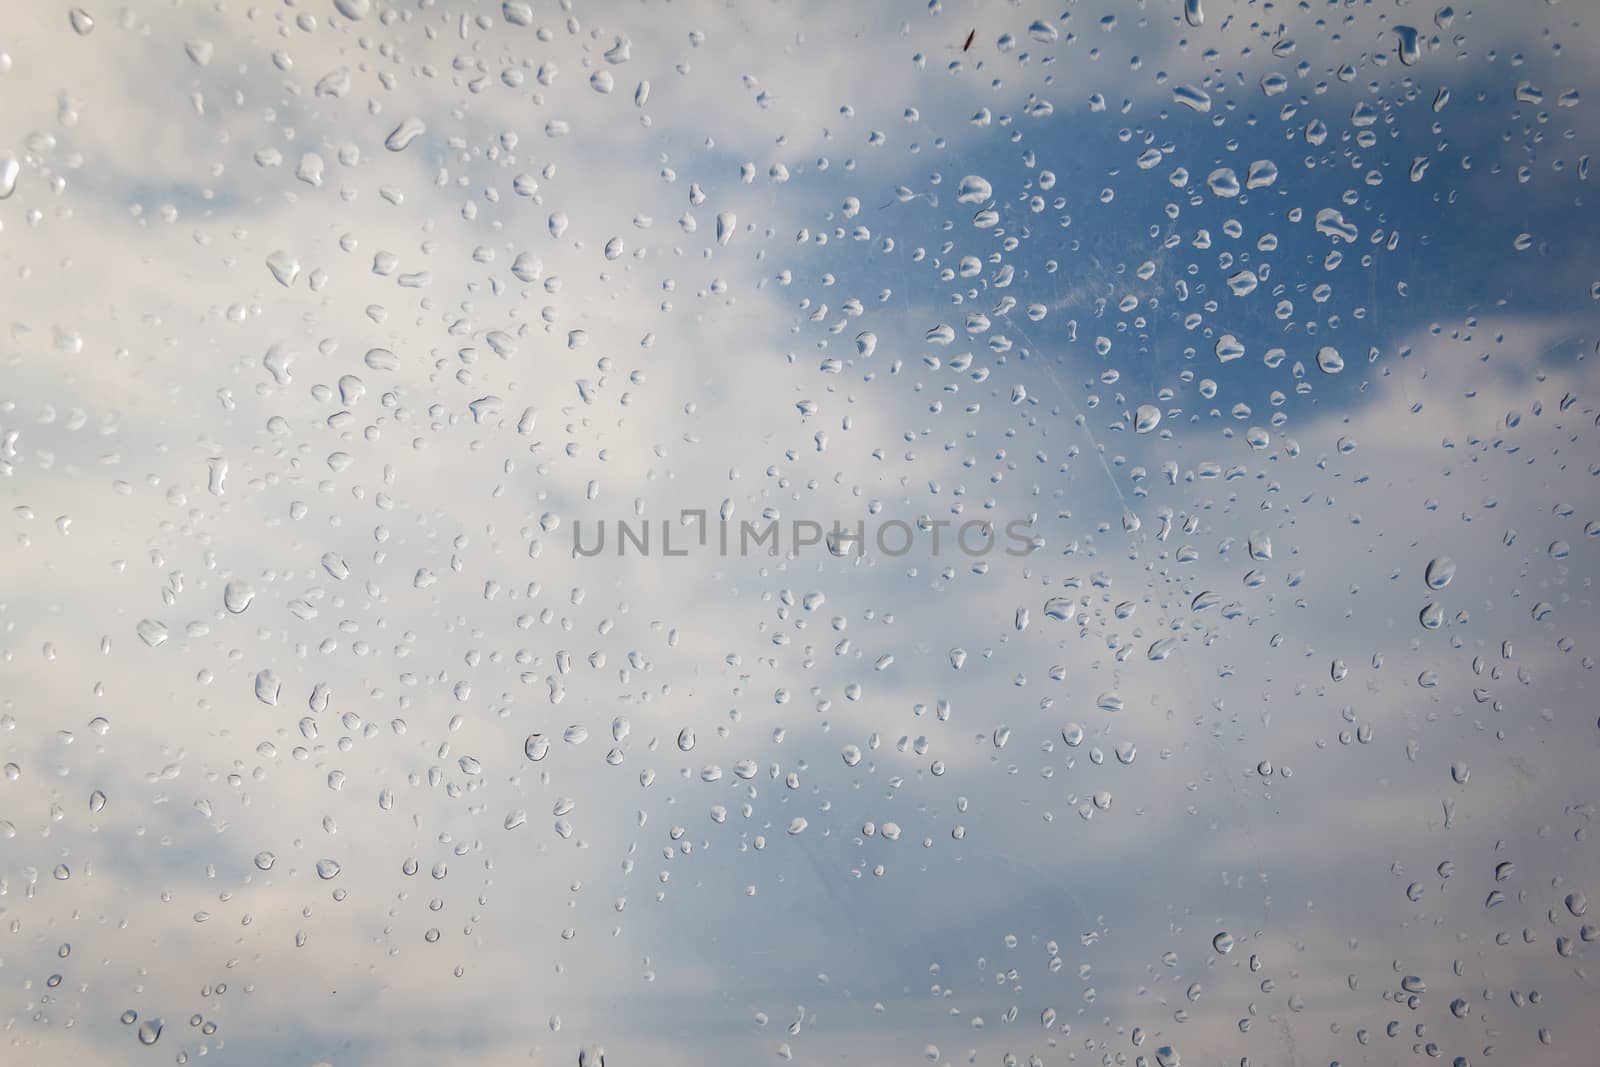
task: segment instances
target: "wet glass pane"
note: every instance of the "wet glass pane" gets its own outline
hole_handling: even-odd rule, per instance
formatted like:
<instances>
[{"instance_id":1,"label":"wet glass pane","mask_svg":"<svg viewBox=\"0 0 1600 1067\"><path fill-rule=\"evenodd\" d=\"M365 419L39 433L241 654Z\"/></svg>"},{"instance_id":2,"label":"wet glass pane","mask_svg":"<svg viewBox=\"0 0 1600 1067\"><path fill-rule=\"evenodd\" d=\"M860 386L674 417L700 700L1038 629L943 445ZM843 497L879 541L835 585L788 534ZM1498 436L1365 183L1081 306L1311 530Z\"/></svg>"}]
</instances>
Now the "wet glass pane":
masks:
<instances>
[{"instance_id":1,"label":"wet glass pane","mask_svg":"<svg viewBox=\"0 0 1600 1067\"><path fill-rule=\"evenodd\" d=\"M1587 1067L1595 1062L1600 727L1593 670L1600 630L1600 220L1590 158L1600 144L1600 9L1585 0L1204 0L857 3L387 0L11 0L0 15L0 767L0 1062L22 1064L931 1064L1285 1067L1330 1064Z\"/></svg>"}]
</instances>

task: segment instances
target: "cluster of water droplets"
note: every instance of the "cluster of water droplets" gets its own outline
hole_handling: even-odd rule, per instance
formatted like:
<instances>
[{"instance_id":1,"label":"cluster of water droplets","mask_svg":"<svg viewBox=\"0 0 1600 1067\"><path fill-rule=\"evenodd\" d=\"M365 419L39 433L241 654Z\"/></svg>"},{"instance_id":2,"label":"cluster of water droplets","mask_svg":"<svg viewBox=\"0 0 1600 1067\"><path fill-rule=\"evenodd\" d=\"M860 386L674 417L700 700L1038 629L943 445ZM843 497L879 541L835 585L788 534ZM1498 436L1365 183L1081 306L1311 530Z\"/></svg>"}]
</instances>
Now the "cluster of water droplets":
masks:
<instances>
[{"instance_id":1,"label":"cluster of water droplets","mask_svg":"<svg viewBox=\"0 0 1600 1067\"><path fill-rule=\"evenodd\" d=\"M1584 697L1594 657L1596 229L1588 214L1587 12L1171 3L804 11L331 0L207 13L23 6L29 32L0 56L16 115L0 143L0 233L15 266L0 398L0 453L13 539L0 606L0 912L8 918L6 1038L24 1059L227 1056L405 1057L443 1016L470 1018L451 1046L591 1065L736 1057L842 1063L856 1055L1007 1064L1334 1061L1577 1062L1598 1036L1586 1008L1596 715Z\"/></svg>"}]
</instances>

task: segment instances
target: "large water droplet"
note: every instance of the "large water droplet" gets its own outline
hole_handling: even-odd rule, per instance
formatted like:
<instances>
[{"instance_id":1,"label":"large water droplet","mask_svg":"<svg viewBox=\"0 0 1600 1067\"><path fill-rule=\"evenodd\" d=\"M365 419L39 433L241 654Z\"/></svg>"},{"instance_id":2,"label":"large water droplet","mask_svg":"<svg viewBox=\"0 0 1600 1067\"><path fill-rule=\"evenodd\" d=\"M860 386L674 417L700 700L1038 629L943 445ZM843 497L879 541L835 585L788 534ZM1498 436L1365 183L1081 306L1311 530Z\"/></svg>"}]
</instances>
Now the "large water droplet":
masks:
<instances>
[{"instance_id":1,"label":"large water droplet","mask_svg":"<svg viewBox=\"0 0 1600 1067\"><path fill-rule=\"evenodd\" d=\"M399 152L404 150L426 131L426 126L420 118L408 117L393 129L385 140L385 147L392 152Z\"/></svg>"},{"instance_id":2,"label":"large water droplet","mask_svg":"<svg viewBox=\"0 0 1600 1067\"><path fill-rule=\"evenodd\" d=\"M961 179L958 190L957 201L964 204L980 204L989 202L993 197L991 184L981 176L973 175L967 175Z\"/></svg>"},{"instance_id":3,"label":"large water droplet","mask_svg":"<svg viewBox=\"0 0 1600 1067\"><path fill-rule=\"evenodd\" d=\"M247 582L235 579L228 582L224 588L224 605L227 611L233 614L241 614L249 608L255 598L255 592L252 586Z\"/></svg>"}]
</instances>

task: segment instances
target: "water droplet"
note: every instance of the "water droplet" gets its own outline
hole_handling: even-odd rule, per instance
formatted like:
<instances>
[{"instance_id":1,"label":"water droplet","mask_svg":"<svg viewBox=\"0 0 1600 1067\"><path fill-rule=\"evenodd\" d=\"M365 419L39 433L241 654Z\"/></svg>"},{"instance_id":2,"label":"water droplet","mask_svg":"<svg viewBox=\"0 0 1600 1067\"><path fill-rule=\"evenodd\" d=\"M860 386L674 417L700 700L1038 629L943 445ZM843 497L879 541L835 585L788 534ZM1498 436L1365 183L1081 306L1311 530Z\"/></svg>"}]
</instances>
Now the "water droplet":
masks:
<instances>
[{"instance_id":1,"label":"water droplet","mask_svg":"<svg viewBox=\"0 0 1600 1067\"><path fill-rule=\"evenodd\" d=\"M1177 102L1196 112L1204 114L1210 111L1212 104L1210 95L1200 88L1189 85L1181 85L1173 89L1173 99Z\"/></svg>"},{"instance_id":2,"label":"water droplet","mask_svg":"<svg viewBox=\"0 0 1600 1067\"><path fill-rule=\"evenodd\" d=\"M991 200L993 196L991 184L985 179L976 175L967 175L961 179L958 189L957 199L959 203L968 204L983 204Z\"/></svg>"},{"instance_id":3,"label":"water droplet","mask_svg":"<svg viewBox=\"0 0 1600 1067\"><path fill-rule=\"evenodd\" d=\"M1234 169L1224 167L1215 169L1208 175L1207 182L1208 187L1213 194L1221 198L1236 198L1240 195L1241 187Z\"/></svg>"},{"instance_id":4,"label":"water droplet","mask_svg":"<svg viewBox=\"0 0 1600 1067\"><path fill-rule=\"evenodd\" d=\"M1398 50L1402 64L1409 66L1417 63L1420 57L1420 35L1414 27L1396 24L1393 28L1397 38Z\"/></svg>"},{"instance_id":5,"label":"water droplet","mask_svg":"<svg viewBox=\"0 0 1600 1067\"><path fill-rule=\"evenodd\" d=\"M1424 576L1427 587L1434 590L1441 590L1450 584L1456 573L1456 564L1449 556L1439 556L1427 563Z\"/></svg>"},{"instance_id":6,"label":"water droplet","mask_svg":"<svg viewBox=\"0 0 1600 1067\"><path fill-rule=\"evenodd\" d=\"M223 599L226 610L233 614L241 614L249 608L255 597L255 591L250 584L241 580L232 580L225 585Z\"/></svg>"},{"instance_id":7,"label":"water droplet","mask_svg":"<svg viewBox=\"0 0 1600 1067\"><path fill-rule=\"evenodd\" d=\"M143 619L136 626L136 632L142 641L151 648L159 647L169 639L169 631L165 624L153 619Z\"/></svg>"},{"instance_id":8,"label":"water droplet","mask_svg":"<svg viewBox=\"0 0 1600 1067\"><path fill-rule=\"evenodd\" d=\"M385 140L385 147L392 152L399 152L404 150L414 141L426 131L426 126L420 118L408 117L393 129Z\"/></svg>"},{"instance_id":9,"label":"water droplet","mask_svg":"<svg viewBox=\"0 0 1600 1067\"><path fill-rule=\"evenodd\" d=\"M8 198L15 192L21 169L19 161L11 153L0 154L0 200Z\"/></svg>"},{"instance_id":10,"label":"water droplet","mask_svg":"<svg viewBox=\"0 0 1600 1067\"><path fill-rule=\"evenodd\" d=\"M291 288L301 272L301 265L298 259L286 251L279 250L271 253L266 259L266 265L273 276L279 284L286 288Z\"/></svg>"}]
</instances>

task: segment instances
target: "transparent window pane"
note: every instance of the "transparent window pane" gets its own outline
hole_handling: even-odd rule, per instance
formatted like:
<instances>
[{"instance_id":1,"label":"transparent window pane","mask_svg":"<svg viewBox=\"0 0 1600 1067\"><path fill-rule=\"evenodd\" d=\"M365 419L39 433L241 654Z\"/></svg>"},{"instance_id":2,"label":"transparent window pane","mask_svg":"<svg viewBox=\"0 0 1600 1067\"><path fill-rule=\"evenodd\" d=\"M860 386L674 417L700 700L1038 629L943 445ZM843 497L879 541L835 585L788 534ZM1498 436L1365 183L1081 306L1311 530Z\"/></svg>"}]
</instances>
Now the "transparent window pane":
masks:
<instances>
[{"instance_id":1,"label":"transparent window pane","mask_svg":"<svg viewBox=\"0 0 1600 1067\"><path fill-rule=\"evenodd\" d=\"M1229 1065L1595 1063L1597 717L1600 226L1591 176L1600 40L1594 3L1174 0L864 3L384 0L12 1L0 18L0 522L0 1061L21 1064L736 1064Z\"/></svg>"}]
</instances>

